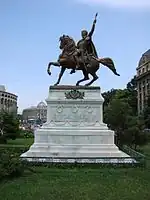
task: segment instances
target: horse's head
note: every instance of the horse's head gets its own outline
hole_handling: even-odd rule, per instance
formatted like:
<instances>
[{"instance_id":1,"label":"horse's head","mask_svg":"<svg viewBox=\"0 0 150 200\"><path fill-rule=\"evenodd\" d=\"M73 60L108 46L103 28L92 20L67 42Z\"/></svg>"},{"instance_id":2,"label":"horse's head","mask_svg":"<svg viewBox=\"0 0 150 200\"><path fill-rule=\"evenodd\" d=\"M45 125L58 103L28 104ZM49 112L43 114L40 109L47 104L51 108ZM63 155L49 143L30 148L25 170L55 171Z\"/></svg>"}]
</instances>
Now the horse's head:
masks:
<instances>
[{"instance_id":1,"label":"horse's head","mask_svg":"<svg viewBox=\"0 0 150 200\"><path fill-rule=\"evenodd\" d=\"M75 44L75 43L73 39L67 35L64 35L59 38L60 44L60 49L65 49L66 47L70 47L73 48L71 47L76 45ZM71 46L70 46L70 45L71 45Z\"/></svg>"},{"instance_id":2,"label":"horse's head","mask_svg":"<svg viewBox=\"0 0 150 200\"><path fill-rule=\"evenodd\" d=\"M60 44L60 49L63 49L66 44L66 36L64 35L59 38Z\"/></svg>"}]
</instances>

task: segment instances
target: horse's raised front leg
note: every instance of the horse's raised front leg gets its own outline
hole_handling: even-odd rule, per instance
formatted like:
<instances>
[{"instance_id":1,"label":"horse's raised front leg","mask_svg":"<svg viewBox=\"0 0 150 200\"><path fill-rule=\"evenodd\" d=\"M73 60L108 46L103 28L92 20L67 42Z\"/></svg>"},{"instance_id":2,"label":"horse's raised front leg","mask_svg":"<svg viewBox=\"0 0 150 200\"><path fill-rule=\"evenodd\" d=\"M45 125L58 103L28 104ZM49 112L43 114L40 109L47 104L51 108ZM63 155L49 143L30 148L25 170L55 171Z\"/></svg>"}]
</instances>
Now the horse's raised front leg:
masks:
<instances>
[{"instance_id":1,"label":"horse's raised front leg","mask_svg":"<svg viewBox=\"0 0 150 200\"><path fill-rule=\"evenodd\" d=\"M61 67L61 71L60 71L58 80L57 81L54 85L58 85L59 84L62 77L66 69L65 67Z\"/></svg>"},{"instance_id":2,"label":"horse's raised front leg","mask_svg":"<svg viewBox=\"0 0 150 200\"><path fill-rule=\"evenodd\" d=\"M60 63L58 62L50 62L48 65L47 72L50 76L51 74L50 69L51 65L55 66L60 67Z\"/></svg>"}]
</instances>

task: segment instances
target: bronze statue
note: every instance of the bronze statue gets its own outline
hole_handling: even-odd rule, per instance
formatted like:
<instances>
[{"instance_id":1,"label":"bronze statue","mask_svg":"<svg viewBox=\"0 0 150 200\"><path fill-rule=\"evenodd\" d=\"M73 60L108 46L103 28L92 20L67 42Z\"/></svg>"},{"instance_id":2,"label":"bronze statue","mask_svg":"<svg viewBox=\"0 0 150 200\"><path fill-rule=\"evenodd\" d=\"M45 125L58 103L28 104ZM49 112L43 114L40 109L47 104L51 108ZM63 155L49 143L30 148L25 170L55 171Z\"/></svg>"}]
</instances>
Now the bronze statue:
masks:
<instances>
[{"instance_id":1,"label":"bronze statue","mask_svg":"<svg viewBox=\"0 0 150 200\"><path fill-rule=\"evenodd\" d=\"M55 85L59 85L62 76L66 69L72 69L70 73L70 74L75 73L75 70L82 70L84 77L84 78L80 80L75 84L77 85L81 84L80 83L89 79L89 74L93 75L93 79L88 83L85 85L88 86L90 85L99 78L98 77L95 72L99 69L100 65L100 63L109 68L115 75L120 76L117 72L114 65L113 60L110 58L98 58L97 52L95 47L92 41L92 37L95 27L97 14L96 14L91 31L89 33L85 30L84 29L81 33L82 35L82 39L76 44L74 40L69 36L68 35L64 35L60 37L60 49L62 50L62 54L60 54L60 55L57 62L49 62L47 71L50 76L51 75L50 68L51 64L52 65L60 67L61 65L61 70L59 76L59 77Z\"/></svg>"},{"instance_id":2,"label":"bronze statue","mask_svg":"<svg viewBox=\"0 0 150 200\"><path fill-rule=\"evenodd\" d=\"M95 47L92 41L92 36L94 32L95 28L95 25L97 20L96 20L98 13L96 13L94 21L92 27L91 32L90 30L89 34L87 30L82 30L81 33L82 39L78 41L77 46L78 51L76 51L75 55L74 53L77 62L78 63L78 59L81 55L81 59L83 63L84 61L84 66L86 70L86 66L89 67L90 67L90 61L89 63L90 58L92 55L97 58L98 58L98 55ZM70 74L75 73L75 69L74 68L71 72L72 73ZM77 64L76 69L80 68L79 67L79 64L78 64Z\"/></svg>"}]
</instances>

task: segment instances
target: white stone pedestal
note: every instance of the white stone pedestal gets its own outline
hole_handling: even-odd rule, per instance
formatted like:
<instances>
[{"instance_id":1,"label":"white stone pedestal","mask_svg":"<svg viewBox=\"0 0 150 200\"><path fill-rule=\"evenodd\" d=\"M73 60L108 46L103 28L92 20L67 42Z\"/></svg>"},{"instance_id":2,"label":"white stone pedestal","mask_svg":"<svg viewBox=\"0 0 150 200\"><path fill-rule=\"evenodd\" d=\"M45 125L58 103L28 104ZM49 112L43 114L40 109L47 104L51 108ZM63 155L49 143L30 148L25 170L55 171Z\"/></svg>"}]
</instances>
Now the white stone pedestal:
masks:
<instances>
[{"instance_id":1,"label":"white stone pedestal","mask_svg":"<svg viewBox=\"0 0 150 200\"><path fill-rule=\"evenodd\" d=\"M118 148L114 143L114 132L108 129L107 125L103 123L103 103L104 99L101 95L100 87L69 86L51 86L49 89L49 95L47 99L47 122L39 129L35 131L34 143L27 152L21 155L22 158L26 158L30 161L62 162L86 162L90 163L113 162L132 162L133 160L126 154L118 149ZM123 160L119 161L120 158L124 158Z\"/></svg>"}]
</instances>

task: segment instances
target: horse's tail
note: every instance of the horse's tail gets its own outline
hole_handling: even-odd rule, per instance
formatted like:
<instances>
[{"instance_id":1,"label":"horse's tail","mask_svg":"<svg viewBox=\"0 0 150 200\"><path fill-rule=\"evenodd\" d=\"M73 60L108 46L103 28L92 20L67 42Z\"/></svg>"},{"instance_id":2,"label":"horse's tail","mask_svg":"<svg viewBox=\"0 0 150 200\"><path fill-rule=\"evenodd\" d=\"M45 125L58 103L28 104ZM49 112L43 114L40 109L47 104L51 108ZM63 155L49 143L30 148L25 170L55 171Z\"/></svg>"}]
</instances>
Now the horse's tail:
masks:
<instances>
[{"instance_id":1,"label":"horse's tail","mask_svg":"<svg viewBox=\"0 0 150 200\"><path fill-rule=\"evenodd\" d=\"M112 59L108 57L106 58L99 58L93 57L93 58L103 65L109 68L115 75L119 76L121 75L117 73L114 63Z\"/></svg>"}]
</instances>

